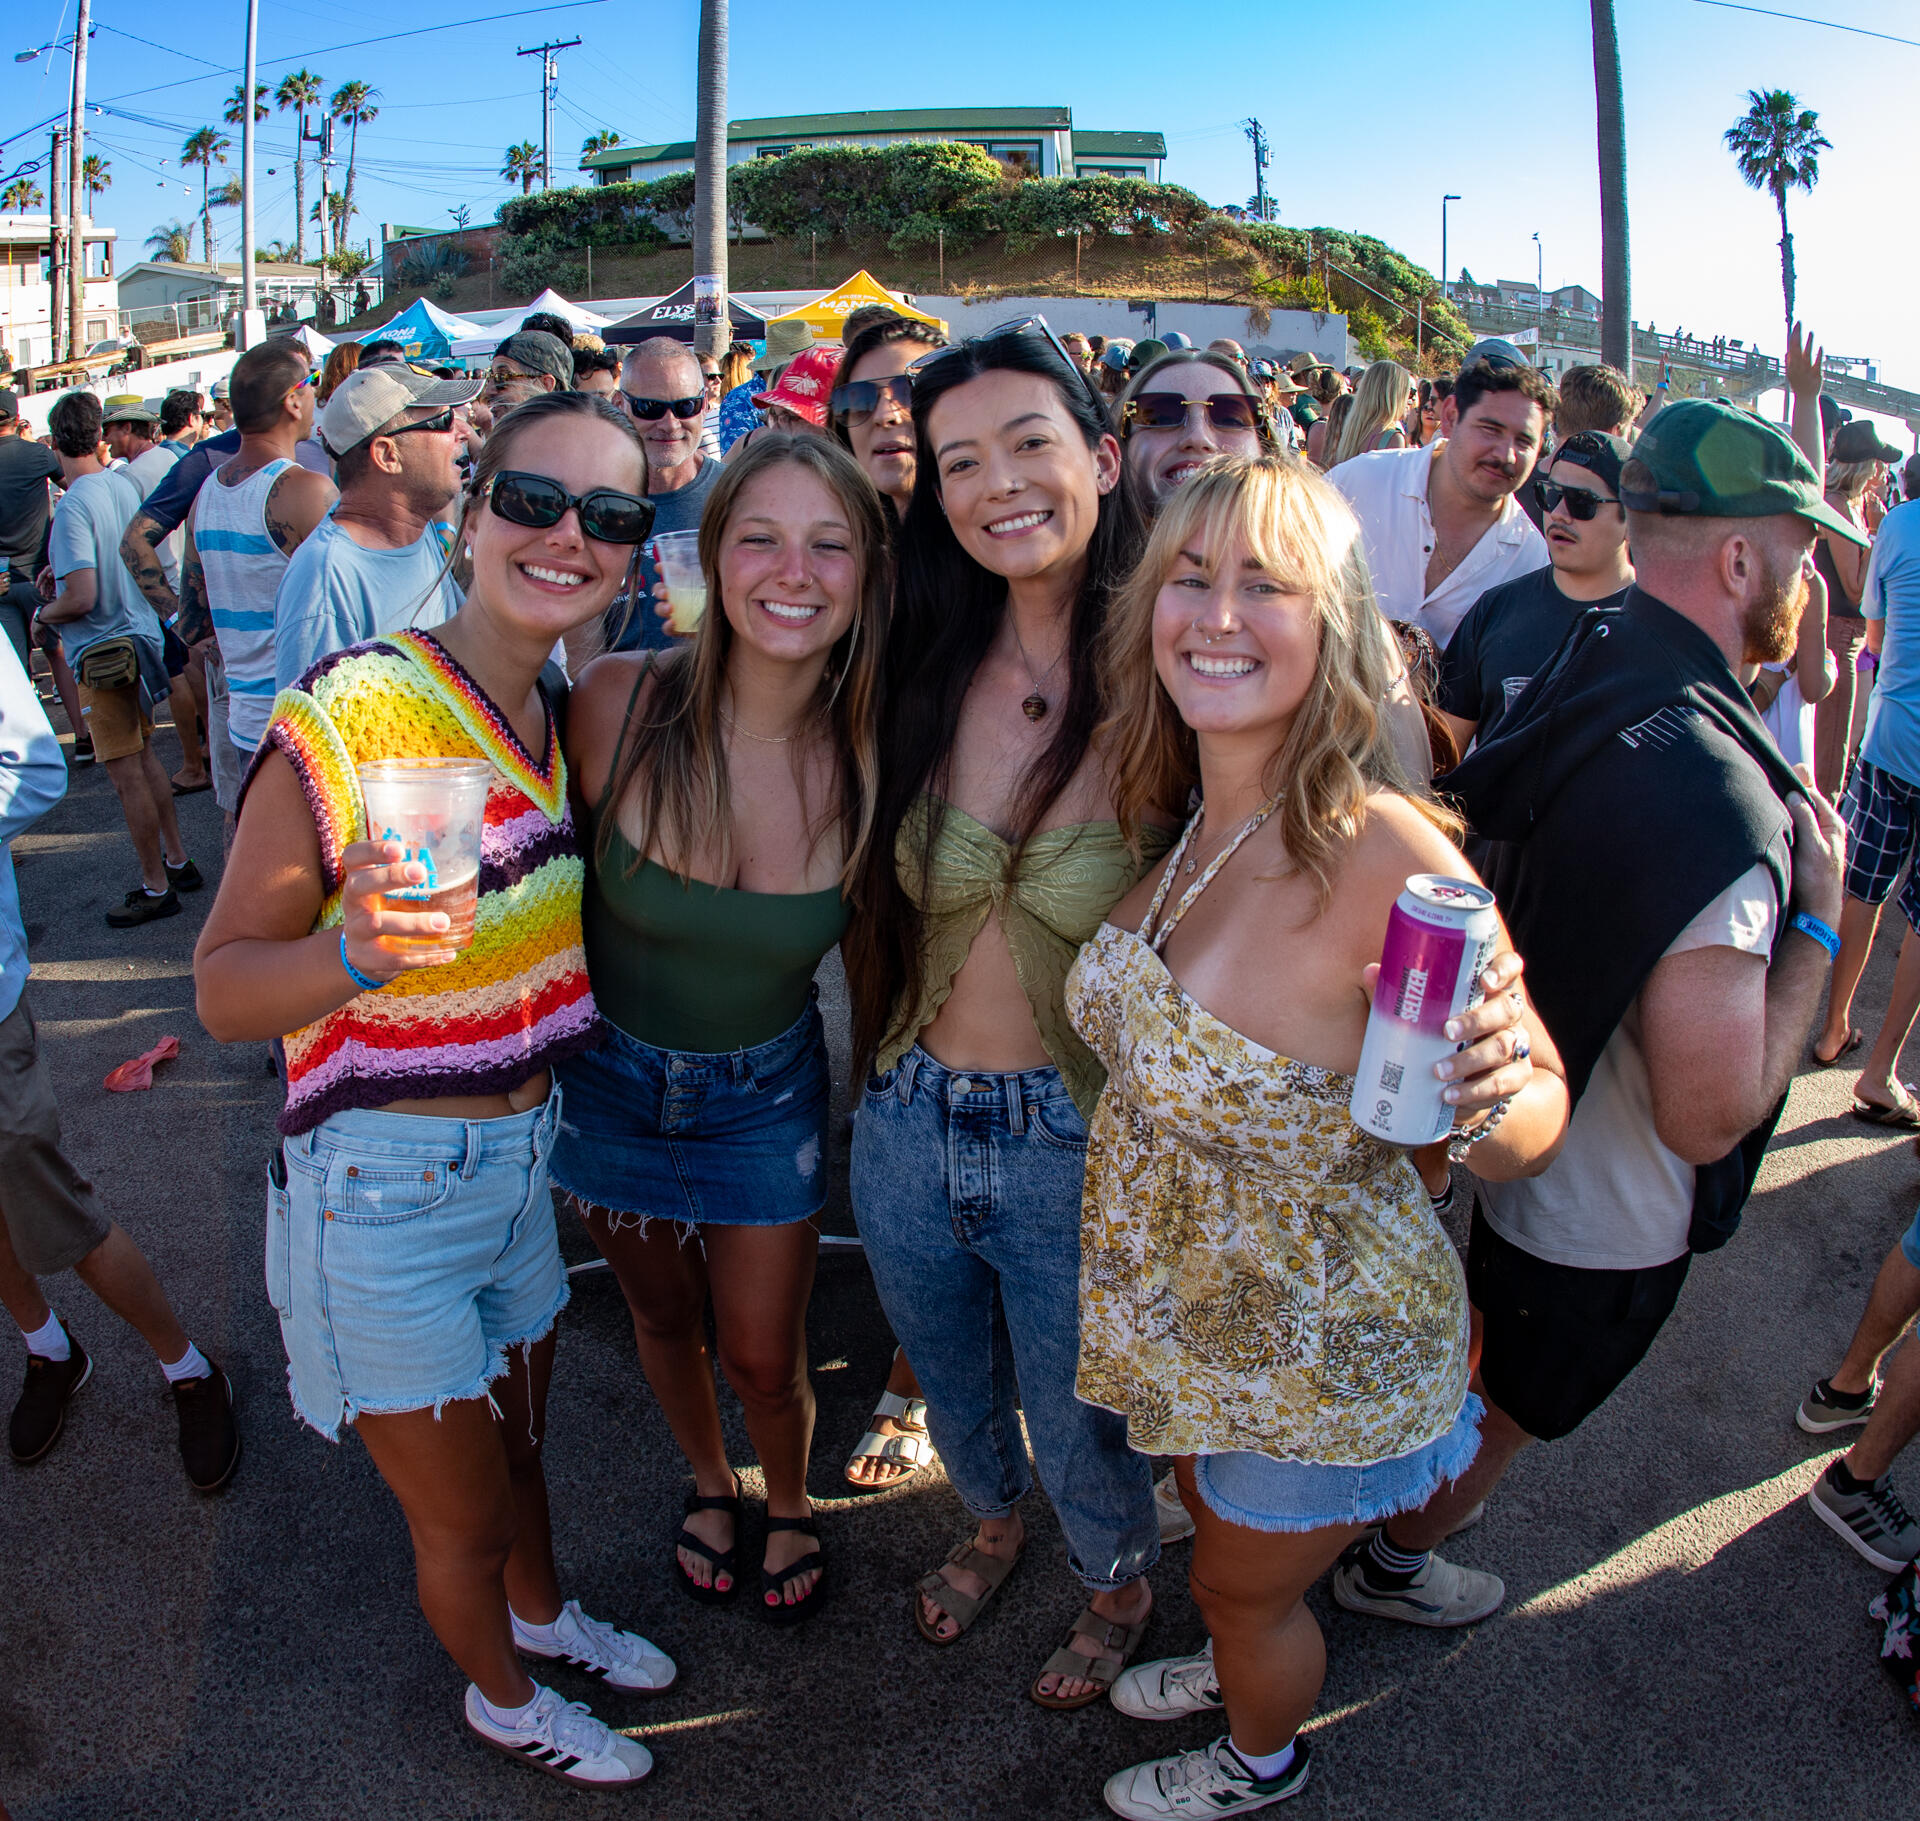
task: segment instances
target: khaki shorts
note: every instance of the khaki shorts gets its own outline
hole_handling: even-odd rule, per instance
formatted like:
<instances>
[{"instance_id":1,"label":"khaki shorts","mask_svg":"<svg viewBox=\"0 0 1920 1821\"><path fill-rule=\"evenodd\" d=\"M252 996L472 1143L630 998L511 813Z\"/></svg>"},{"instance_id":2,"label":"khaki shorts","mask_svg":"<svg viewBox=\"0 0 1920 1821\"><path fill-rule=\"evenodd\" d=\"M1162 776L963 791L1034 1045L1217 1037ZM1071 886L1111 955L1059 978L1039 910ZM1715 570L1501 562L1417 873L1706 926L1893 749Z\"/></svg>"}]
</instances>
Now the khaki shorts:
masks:
<instances>
[{"instance_id":1,"label":"khaki shorts","mask_svg":"<svg viewBox=\"0 0 1920 1821\"><path fill-rule=\"evenodd\" d=\"M99 1209L93 1187L61 1152L58 1110L48 1075L38 1056L37 1033L25 996L0 1024L0 1211L15 1258L30 1275L47 1276L78 1264L108 1237L111 1223Z\"/></svg>"},{"instance_id":2,"label":"khaki shorts","mask_svg":"<svg viewBox=\"0 0 1920 1821\"><path fill-rule=\"evenodd\" d=\"M91 738L96 758L103 762L139 755L151 738L152 726L140 682L109 690L92 689L75 676L86 731Z\"/></svg>"}]
</instances>

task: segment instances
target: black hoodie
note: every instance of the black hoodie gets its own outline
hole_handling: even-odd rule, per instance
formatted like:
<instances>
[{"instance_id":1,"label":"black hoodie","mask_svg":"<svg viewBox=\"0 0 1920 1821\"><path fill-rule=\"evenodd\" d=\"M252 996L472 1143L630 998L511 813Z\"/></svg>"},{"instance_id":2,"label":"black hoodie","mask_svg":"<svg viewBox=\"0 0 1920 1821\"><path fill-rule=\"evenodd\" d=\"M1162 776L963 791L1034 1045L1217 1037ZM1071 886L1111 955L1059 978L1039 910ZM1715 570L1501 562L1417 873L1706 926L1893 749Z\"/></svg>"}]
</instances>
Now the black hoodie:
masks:
<instances>
[{"instance_id":1,"label":"black hoodie","mask_svg":"<svg viewBox=\"0 0 1920 1821\"><path fill-rule=\"evenodd\" d=\"M1618 609L1589 610L1500 722L1496 735L1440 782L1490 847L1484 869L1526 965L1527 988L1566 1065L1570 1096L1576 1107L1601 1055L1658 961L1694 917L1756 863L1768 866L1781 907L1789 902L1789 882L1775 857L1791 821L1784 801L1803 789L1714 642L1692 622L1636 587ZM1779 1106L1723 1160L1696 1169L1691 1249L1711 1250L1731 1236L1780 1112Z\"/></svg>"}]
</instances>

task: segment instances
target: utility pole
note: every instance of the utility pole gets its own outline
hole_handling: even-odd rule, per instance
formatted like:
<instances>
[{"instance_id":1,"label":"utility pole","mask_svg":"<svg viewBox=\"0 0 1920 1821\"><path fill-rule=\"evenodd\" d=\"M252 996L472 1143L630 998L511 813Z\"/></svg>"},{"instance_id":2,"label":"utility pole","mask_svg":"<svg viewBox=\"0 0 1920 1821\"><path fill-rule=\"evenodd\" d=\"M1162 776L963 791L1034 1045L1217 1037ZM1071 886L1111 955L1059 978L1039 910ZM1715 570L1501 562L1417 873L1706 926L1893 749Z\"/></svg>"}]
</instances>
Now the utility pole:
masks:
<instances>
[{"instance_id":1,"label":"utility pole","mask_svg":"<svg viewBox=\"0 0 1920 1821\"><path fill-rule=\"evenodd\" d=\"M1265 180L1265 173L1271 162L1271 152L1269 142L1261 123L1256 117L1242 123L1243 130L1253 147L1256 184L1254 201L1256 218L1263 223L1271 219L1270 206Z\"/></svg>"},{"instance_id":2,"label":"utility pole","mask_svg":"<svg viewBox=\"0 0 1920 1821\"><path fill-rule=\"evenodd\" d=\"M1447 205L1453 201L1462 199L1458 194L1444 194L1442 201L1442 241L1441 278L1443 299L1450 298L1450 270L1448 258L1448 234Z\"/></svg>"},{"instance_id":3,"label":"utility pole","mask_svg":"<svg viewBox=\"0 0 1920 1821\"><path fill-rule=\"evenodd\" d=\"M236 339L237 345L245 343L255 305L255 103L258 0L248 0L244 56L244 73L242 89L242 262L241 333Z\"/></svg>"},{"instance_id":4,"label":"utility pole","mask_svg":"<svg viewBox=\"0 0 1920 1821\"><path fill-rule=\"evenodd\" d=\"M554 53L580 45L581 39L577 37L567 41L552 41L516 51L520 57L537 56L542 57L542 141L541 184L544 191L552 187L552 145L555 101L557 97L557 66Z\"/></svg>"},{"instance_id":5,"label":"utility pole","mask_svg":"<svg viewBox=\"0 0 1920 1821\"><path fill-rule=\"evenodd\" d=\"M84 119L90 0L79 0L72 58L71 109L68 136L68 212L70 231L68 274L68 358L77 358L84 350L85 262L83 230L85 193L83 173Z\"/></svg>"},{"instance_id":6,"label":"utility pole","mask_svg":"<svg viewBox=\"0 0 1920 1821\"><path fill-rule=\"evenodd\" d=\"M50 216L48 290L49 330L49 360L56 363L63 358L63 319L61 305L63 294L63 271L67 243L62 198L65 169L64 153L66 136L65 128L56 126L51 133L48 185Z\"/></svg>"}]
</instances>

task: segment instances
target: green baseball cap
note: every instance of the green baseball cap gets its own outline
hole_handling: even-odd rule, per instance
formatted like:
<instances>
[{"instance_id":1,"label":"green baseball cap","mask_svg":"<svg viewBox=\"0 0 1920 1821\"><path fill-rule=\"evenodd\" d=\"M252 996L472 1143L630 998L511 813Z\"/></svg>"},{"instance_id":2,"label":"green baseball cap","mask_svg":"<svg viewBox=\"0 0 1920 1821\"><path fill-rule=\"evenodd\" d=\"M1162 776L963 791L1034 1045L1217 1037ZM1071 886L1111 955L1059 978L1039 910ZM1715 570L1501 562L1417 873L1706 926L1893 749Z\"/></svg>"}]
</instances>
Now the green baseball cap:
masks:
<instances>
[{"instance_id":1,"label":"green baseball cap","mask_svg":"<svg viewBox=\"0 0 1920 1821\"><path fill-rule=\"evenodd\" d=\"M1650 471L1656 486L1651 492L1622 485L1620 498L1629 511L1706 517L1749 518L1795 514L1864 548L1870 542L1865 532L1824 502L1820 477L1785 432L1733 406L1697 399L1670 404L1647 425L1632 448L1633 459Z\"/></svg>"}]
</instances>

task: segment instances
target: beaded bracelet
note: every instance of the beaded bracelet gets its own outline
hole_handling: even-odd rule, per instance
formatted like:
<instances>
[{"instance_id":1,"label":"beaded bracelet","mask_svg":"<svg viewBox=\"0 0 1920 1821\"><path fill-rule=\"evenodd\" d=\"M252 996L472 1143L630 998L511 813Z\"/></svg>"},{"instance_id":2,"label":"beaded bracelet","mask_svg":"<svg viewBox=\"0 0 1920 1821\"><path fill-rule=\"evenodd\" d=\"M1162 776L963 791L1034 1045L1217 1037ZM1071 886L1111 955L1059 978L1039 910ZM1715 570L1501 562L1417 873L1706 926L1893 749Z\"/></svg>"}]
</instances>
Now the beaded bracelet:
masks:
<instances>
[{"instance_id":1,"label":"beaded bracelet","mask_svg":"<svg viewBox=\"0 0 1920 1821\"><path fill-rule=\"evenodd\" d=\"M1454 1161L1462 1161L1473 1146L1485 1139L1500 1125L1511 1105L1514 1097L1509 1095L1496 1102L1489 1117L1480 1125L1469 1132L1454 1135L1449 1141L1449 1157Z\"/></svg>"},{"instance_id":2,"label":"beaded bracelet","mask_svg":"<svg viewBox=\"0 0 1920 1821\"><path fill-rule=\"evenodd\" d=\"M356 986L363 991L375 991L383 989L389 982L371 978L357 969L348 956L346 935L343 929L340 941L340 956L343 967Z\"/></svg>"}]
</instances>

